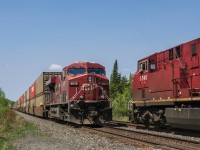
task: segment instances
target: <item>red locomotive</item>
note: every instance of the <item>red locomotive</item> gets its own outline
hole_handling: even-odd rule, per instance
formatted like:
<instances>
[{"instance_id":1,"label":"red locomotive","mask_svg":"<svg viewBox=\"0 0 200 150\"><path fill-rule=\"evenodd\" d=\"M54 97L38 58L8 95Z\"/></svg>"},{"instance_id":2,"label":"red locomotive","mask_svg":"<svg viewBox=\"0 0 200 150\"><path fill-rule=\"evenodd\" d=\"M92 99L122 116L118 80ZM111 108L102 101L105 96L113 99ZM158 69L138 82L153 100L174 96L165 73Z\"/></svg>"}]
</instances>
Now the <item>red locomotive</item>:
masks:
<instances>
[{"instance_id":1,"label":"red locomotive","mask_svg":"<svg viewBox=\"0 0 200 150\"><path fill-rule=\"evenodd\" d=\"M43 72L36 80L20 99L20 104L18 103L19 99L16 103L16 109L36 116L54 118L78 124L96 124L100 125L107 121L112 121L112 113L111 102L109 96L109 81L106 76L105 67L97 63L83 62L77 62L79 63L74 63L64 68L62 73L60 72Z\"/></svg>"},{"instance_id":2,"label":"red locomotive","mask_svg":"<svg viewBox=\"0 0 200 150\"><path fill-rule=\"evenodd\" d=\"M50 117L62 119L66 121L73 122L77 124L101 124L107 121L112 120L112 110L110 106L110 101L108 93L109 93L109 81L105 74L105 70L104 66L96 63L84 62L80 62L78 63L74 63L68 66L63 69L63 75L62 79L58 78L59 77L54 77L49 80L46 85L49 87L50 91L46 96L46 108L48 111L49 118Z\"/></svg>"},{"instance_id":3,"label":"red locomotive","mask_svg":"<svg viewBox=\"0 0 200 150\"><path fill-rule=\"evenodd\" d=\"M132 80L132 89L133 97L130 103L130 120L135 123L141 123L147 125L155 125L162 126L168 124L173 127L178 128L200 130L200 64L199 60L200 52L200 39L196 39L189 42L179 45L158 53L153 54L138 61L138 68Z\"/></svg>"}]
</instances>

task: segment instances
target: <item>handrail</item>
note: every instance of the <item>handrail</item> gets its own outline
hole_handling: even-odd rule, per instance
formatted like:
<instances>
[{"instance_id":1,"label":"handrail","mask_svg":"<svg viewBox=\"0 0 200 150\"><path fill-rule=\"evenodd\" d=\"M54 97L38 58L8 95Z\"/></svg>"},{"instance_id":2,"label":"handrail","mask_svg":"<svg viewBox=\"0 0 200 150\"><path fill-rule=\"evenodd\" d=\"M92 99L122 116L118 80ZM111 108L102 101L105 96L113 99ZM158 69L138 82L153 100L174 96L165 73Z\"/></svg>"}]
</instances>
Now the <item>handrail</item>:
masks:
<instances>
[{"instance_id":1,"label":"handrail","mask_svg":"<svg viewBox=\"0 0 200 150\"><path fill-rule=\"evenodd\" d=\"M132 97L128 102L128 110L130 110L130 106L133 99Z\"/></svg>"},{"instance_id":2,"label":"handrail","mask_svg":"<svg viewBox=\"0 0 200 150\"><path fill-rule=\"evenodd\" d=\"M196 76L200 76L200 74L195 75L197 74L195 74L191 76L187 76L183 78L180 78L172 79L172 82L174 80L181 79L190 78Z\"/></svg>"},{"instance_id":3,"label":"handrail","mask_svg":"<svg viewBox=\"0 0 200 150\"><path fill-rule=\"evenodd\" d=\"M193 79L198 78L200 77L200 74L193 74L193 75L182 77L184 78L180 78L172 79L173 84L176 86L178 85L176 84L180 84L182 79L184 79L188 82L188 86L186 87L190 90L188 91L190 96L191 100L193 100L193 96L196 96L192 94L196 93L191 90L194 90L196 88L195 83L194 85ZM179 97L177 96L177 92L175 88L176 95L173 97L177 97L175 98Z\"/></svg>"},{"instance_id":4,"label":"handrail","mask_svg":"<svg viewBox=\"0 0 200 150\"><path fill-rule=\"evenodd\" d=\"M71 101L75 99L78 95L78 93L79 95L82 90L82 87L79 92L74 95L69 101Z\"/></svg>"}]
</instances>

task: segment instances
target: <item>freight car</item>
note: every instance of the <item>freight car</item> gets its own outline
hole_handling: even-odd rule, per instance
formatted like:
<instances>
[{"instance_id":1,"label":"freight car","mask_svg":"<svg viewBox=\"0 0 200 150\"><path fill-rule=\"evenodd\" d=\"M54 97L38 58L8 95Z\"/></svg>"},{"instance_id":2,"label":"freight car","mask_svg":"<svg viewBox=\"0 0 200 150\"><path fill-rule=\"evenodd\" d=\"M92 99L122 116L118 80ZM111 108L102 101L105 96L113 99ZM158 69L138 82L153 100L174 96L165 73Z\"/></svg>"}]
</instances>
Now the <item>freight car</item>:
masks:
<instances>
[{"instance_id":1,"label":"freight car","mask_svg":"<svg viewBox=\"0 0 200 150\"><path fill-rule=\"evenodd\" d=\"M46 113L46 102L45 98L46 94L47 93L49 89L46 87L46 83L50 78L55 77L61 77L61 72L43 72L30 87L29 89L29 93L27 92L28 93L27 96L29 96L29 101L25 102L27 103L26 111L27 109L29 114L30 112L30 114L42 117L47 117L45 111Z\"/></svg>"},{"instance_id":2,"label":"freight car","mask_svg":"<svg viewBox=\"0 0 200 150\"><path fill-rule=\"evenodd\" d=\"M38 78L31 86L28 91L25 92L16 103L20 101L20 108L17 108L17 110L37 116L47 118L53 118L66 121L71 122L78 124L96 124L100 125L107 121L112 121L112 114L111 101L109 97L109 81L105 73L105 67L97 63L83 62L77 62L79 63L74 63L64 68L62 72L45 72L41 74Z\"/></svg>"},{"instance_id":3,"label":"freight car","mask_svg":"<svg viewBox=\"0 0 200 150\"><path fill-rule=\"evenodd\" d=\"M170 127L187 129L200 130L200 66L199 62L200 50L200 39L196 39L189 42L179 45L158 53L155 53L138 61L138 68L135 74L132 79L132 94L133 96L129 103L130 121L137 123L144 124L147 126L152 125L157 126L161 126L170 125Z\"/></svg>"},{"instance_id":4,"label":"freight car","mask_svg":"<svg viewBox=\"0 0 200 150\"><path fill-rule=\"evenodd\" d=\"M28 89L25 93L23 93L19 99L19 100L16 101L17 106L15 109L19 111L33 115L39 116L41 117L45 117L45 112L44 114L45 106L45 95L48 90L49 89L45 87L46 82L53 76L61 76L61 72L43 72L36 80Z\"/></svg>"}]
</instances>

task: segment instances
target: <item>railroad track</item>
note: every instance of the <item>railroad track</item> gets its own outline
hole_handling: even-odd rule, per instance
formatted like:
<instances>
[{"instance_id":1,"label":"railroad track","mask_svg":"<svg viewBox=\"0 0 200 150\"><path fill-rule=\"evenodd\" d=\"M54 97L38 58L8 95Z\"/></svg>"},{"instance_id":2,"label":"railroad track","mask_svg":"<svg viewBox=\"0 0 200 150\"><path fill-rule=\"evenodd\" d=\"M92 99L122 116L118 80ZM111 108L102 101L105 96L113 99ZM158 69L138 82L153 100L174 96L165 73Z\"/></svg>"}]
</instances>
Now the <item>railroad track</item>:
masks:
<instances>
[{"instance_id":1,"label":"railroad track","mask_svg":"<svg viewBox=\"0 0 200 150\"><path fill-rule=\"evenodd\" d=\"M161 135L156 135L152 133L146 133L138 131L132 131L120 128L113 127L109 126L104 126L103 128L99 128L83 127L83 128L88 130L91 131L103 134L109 137L109 136L113 138L120 138L121 141L125 141L129 143L130 144L134 145L139 143L143 145L161 149L172 150L172 149L183 150L200 150L200 142L191 141L177 138L173 138Z\"/></svg>"},{"instance_id":2,"label":"railroad track","mask_svg":"<svg viewBox=\"0 0 200 150\"><path fill-rule=\"evenodd\" d=\"M113 121L109 123L111 124L105 124L103 127L99 128L92 126L78 126L75 124L68 124L67 122L61 121L56 121L57 122L66 125L66 124L70 125L74 127L80 127L80 130L85 130L94 132L98 134L103 134L103 136L107 136L115 140L132 145L142 147L142 148L147 147L152 147L165 150L200 150L200 142L191 141L191 140L182 139L174 137L169 137L166 135L159 135L152 133L136 130L130 130L122 128L121 129L119 124L124 124L128 126L139 126L129 122ZM52 119L54 120L50 119L50 121L54 121L56 120ZM142 124L141 127L145 127Z\"/></svg>"},{"instance_id":3,"label":"railroad track","mask_svg":"<svg viewBox=\"0 0 200 150\"><path fill-rule=\"evenodd\" d=\"M107 123L112 124L116 124L120 126L120 125L123 126L123 125L129 127L141 128L146 129L153 129L156 127L152 126L146 127L145 125L139 124L135 124L129 121L110 121Z\"/></svg>"},{"instance_id":4,"label":"railroad track","mask_svg":"<svg viewBox=\"0 0 200 150\"><path fill-rule=\"evenodd\" d=\"M145 126L140 124L135 124L128 121L110 121L107 123L112 124L123 125L129 127L141 127L145 128Z\"/></svg>"},{"instance_id":5,"label":"railroad track","mask_svg":"<svg viewBox=\"0 0 200 150\"><path fill-rule=\"evenodd\" d=\"M135 124L128 121L111 121L107 124L110 124L116 126L127 127L132 129L136 128L134 129L140 129L144 130L153 131L159 133L166 133L170 134L168 133L175 135L180 135L184 136L195 137L200 138L200 132L196 132L195 130L195 132L191 130L177 129L173 129L169 127L165 128L160 128L153 126L146 127L145 125L139 124Z\"/></svg>"},{"instance_id":6,"label":"railroad track","mask_svg":"<svg viewBox=\"0 0 200 150\"><path fill-rule=\"evenodd\" d=\"M169 137L162 135L157 135L152 133L148 133L140 131L133 131L117 127L116 126L114 127L110 125L105 125L104 127L100 128L93 127L89 126L83 126L79 129L82 130L88 129L87 130L87 131L91 131L100 134L98 133L109 135L108 137L112 137L112 139L116 139L121 142L136 146L136 145L140 145L142 148L147 147L152 147L167 150L175 150L173 149L182 150L200 150L200 142L191 141L177 138ZM55 121L57 122L62 124L66 126L67 122L62 121ZM52 119L49 119L49 121L54 121L56 120ZM72 126L74 126L73 123Z\"/></svg>"}]
</instances>

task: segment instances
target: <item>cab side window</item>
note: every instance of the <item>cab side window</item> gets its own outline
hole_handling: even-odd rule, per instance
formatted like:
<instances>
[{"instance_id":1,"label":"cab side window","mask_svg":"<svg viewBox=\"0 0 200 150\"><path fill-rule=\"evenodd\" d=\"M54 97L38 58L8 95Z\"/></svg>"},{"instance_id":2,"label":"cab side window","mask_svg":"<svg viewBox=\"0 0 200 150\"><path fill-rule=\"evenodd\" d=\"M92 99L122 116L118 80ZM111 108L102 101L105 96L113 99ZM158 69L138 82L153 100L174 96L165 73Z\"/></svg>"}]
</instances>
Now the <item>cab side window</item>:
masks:
<instances>
[{"instance_id":1,"label":"cab side window","mask_svg":"<svg viewBox=\"0 0 200 150\"><path fill-rule=\"evenodd\" d=\"M169 60L173 60L173 49L170 49L169 52Z\"/></svg>"},{"instance_id":2,"label":"cab side window","mask_svg":"<svg viewBox=\"0 0 200 150\"><path fill-rule=\"evenodd\" d=\"M176 47L175 50L175 54L176 58L182 57L181 56L181 50L180 46L178 47Z\"/></svg>"},{"instance_id":3,"label":"cab side window","mask_svg":"<svg viewBox=\"0 0 200 150\"><path fill-rule=\"evenodd\" d=\"M195 43L191 45L191 52L192 56L193 56L197 55L197 52L196 43Z\"/></svg>"},{"instance_id":4,"label":"cab side window","mask_svg":"<svg viewBox=\"0 0 200 150\"><path fill-rule=\"evenodd\" d=\"M140 72L141 69L141 71L146 72L148 71L148 66L147 68L148 64L148 61L147 60L139 62L139 67L138 67Z\"/></svg>"},{"instance_id":5,"label":"cab side window","mask_svg":"<svg viewBox=\"0 0 200 150\"><path fill-rule=\"evenodd\" d=\"M149 66L150 72L155 72L156 70L156 61L152 60L149 61Z\"/></svg>"}]
</instances>

